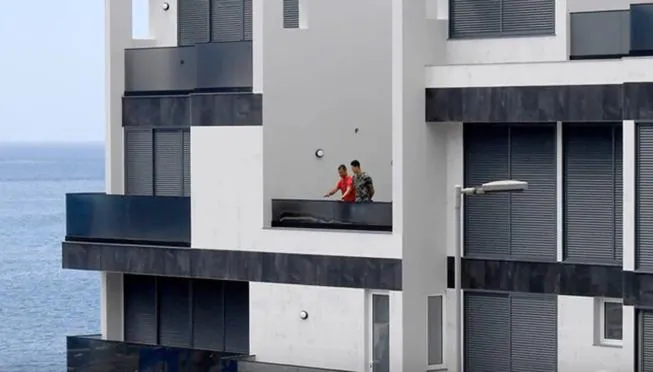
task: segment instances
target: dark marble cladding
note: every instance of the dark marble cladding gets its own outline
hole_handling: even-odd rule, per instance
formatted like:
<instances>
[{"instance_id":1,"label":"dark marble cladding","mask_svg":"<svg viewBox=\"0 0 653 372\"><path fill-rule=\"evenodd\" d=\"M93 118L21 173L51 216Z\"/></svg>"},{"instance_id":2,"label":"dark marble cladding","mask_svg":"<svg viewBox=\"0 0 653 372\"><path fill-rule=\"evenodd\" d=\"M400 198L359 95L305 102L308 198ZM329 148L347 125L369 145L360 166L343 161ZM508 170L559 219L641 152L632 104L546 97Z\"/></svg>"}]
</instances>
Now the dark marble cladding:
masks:
<instances>
[{"instance_id":1,"label":"dark marble cladding","mask_svg":"<svg viewBox=\"0 0 653 372\"><path fill-rule=\"evenodd\" d=\"M175 127L202 126L235 126L262 125L262 95L250 93L235 93L194 93L189 95L167 96L123 96L123 127Z\"/></svg>"},{"instance_id":2,"label":"dark marble cladding","mask_svg":"<svg viewBox=\"0 0 653 372\"><path fill-rule=\"evenodd\" d=\"M237 354L201 350L145 345L113 341L102 340L99 336L68 336L67 341L67 371L71 372L104 371L110 372L119 371L145 371L156 370L199 372L212 371L236 371L233 367L229 370L230 358Z\"/></svg>"},{"instance_id":3,"label":"dark marble cladding","mask_svg":"<svg viewBox=\"0 0 653 372\"><path fill-rule=\"evenodd\" d=\"M190 126L189 97L185 95L179 96L126 96L122 98L123 105L122 118L124 127L186 127Z\"/></svg>"},{"instance_id":4,"label":"dark marble cladding","mask_svg":"<svg viewBox=\"0 0 653 372\"><path fill-rule=\"evenodd\" d=\"M653 273L644 273L629 271L624 271L623 274L624 291L623 296L624 304L628 305L632 305L645 308L653 309Z\"/></svg>"},{"instance_id":5,"label":"dark marble cladding","mask_svg":"<svg viewBox=\"0 0 653 372\"><path fill-rule=\"evenodd\" d=\"M190 123L194 126L251 126L262 125L262 96L259 94L245 93L234 93L230 94L191 94L190 97Z\"/></svg>"},{"instance_id":6,"label":"dark marble cladding","mask_svg":"<svg viewBox=\"0 0 653 372\"><path fill-rule=\"evenodd\" d=\"M318 368L303 366L286 365L282 364L262 362L253 360L240 359L242 360L237 360L237 372L348 372L343 370L337 370Z\"/></svg>"},{"instance_id":7,"label":"dark marble cladding","mask_svg":"<svg viewBox=\"0 0 653 372\"><path fill-rule=\"evenodd\" d=\"M118 272L136 274L200 278L209 279L263 282L393 290L401 290L402 272L402 261L397 259L313 255L261 252L214 250L182 248L77 242L62 242L62 267L68 269L73 269Z\"/></svg>"},{"instance_id":8,"label":"dark marble cladding","mask_svg":"<svg viewBox=\"0 0 653 372\"><path fill-rule=\"evenodd\" d=\"M356 203L346 203L335 201L288 199L272 199L272 226L277 227L323 228L359 230L381 231L392 232L392 202Z\"/></svg>"},{"instance_id":9,"label":"dark marble cladding","mask_svg":"<svg viewBox=\"0 0 653 372\"><path fill-rule=\"evenodd\" d=\"M557 294L562 295L622 298L622 268L618 266L611 266L576 264L553 262L537 262L473 259L463 258L461 263L462 267L462 288L468 290L484 290ZM448 288L454 288L453 280L455 273L454 258L448 258Z\"/></svg>"},{"instance_id":10,"label":"dark marble cladding","mask_svg":"<svg viewBox=\"0 0 653 372\"><path fill-rule=\"evenodd\" d=\"M445 88L426 88L426 122L515 122L519 123L564 121L569 122L604 121L639 120L653 119L653 82L604 85L549 86Z\"/></svg>"}]
</instances>

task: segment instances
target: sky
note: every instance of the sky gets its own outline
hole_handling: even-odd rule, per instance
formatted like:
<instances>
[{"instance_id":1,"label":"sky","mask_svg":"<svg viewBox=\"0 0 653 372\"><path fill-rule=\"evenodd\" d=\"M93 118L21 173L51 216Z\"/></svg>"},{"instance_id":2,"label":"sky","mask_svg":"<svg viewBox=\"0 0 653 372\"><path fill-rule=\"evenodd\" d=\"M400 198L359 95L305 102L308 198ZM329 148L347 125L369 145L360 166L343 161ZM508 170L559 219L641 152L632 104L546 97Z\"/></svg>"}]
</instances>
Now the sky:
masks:
<instances>
[{"instance_id":1,"label":"sky","mask_svg":"<svg viewBox=\"0 0 653 372\"><path fill-rule=\"evenodd\" d=\"M104 0L59 0L55 2L25 1L5 1L0 16L0 142L98 142L104 140ZM133 35L137 37L147 37L147 0L134 0L134 20Z\"/></svg>"}]
</instances>

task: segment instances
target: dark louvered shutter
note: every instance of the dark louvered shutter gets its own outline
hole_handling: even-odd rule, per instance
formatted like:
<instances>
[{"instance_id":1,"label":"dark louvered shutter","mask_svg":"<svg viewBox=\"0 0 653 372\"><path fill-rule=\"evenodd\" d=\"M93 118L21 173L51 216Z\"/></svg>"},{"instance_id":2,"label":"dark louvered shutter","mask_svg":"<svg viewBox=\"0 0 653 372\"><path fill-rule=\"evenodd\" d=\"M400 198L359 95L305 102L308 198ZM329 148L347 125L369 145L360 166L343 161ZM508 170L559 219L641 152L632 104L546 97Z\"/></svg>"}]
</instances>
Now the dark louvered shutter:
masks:
<instances>
[{"instance_id":1,"label":"dark louvered shutter","mask_svg":"<svg viewBox=\"0 0 653 372\"><path fill-rule=\"evenodd\" d=\"M466 37L476 37L491 34L498 35L501 31L501 0L450 0L450 33L451 37L465 38Z\"/></svg>"},{"instance_id":2,"label":"dark louvered shutter","mask_svg":"<svg viewBox=\"0 0 653 372\"><path fill-rule=\"evenodd\" d=\"M510 301L507 295L491 294L465 293L464 298L464 312L465 372L510 371Z\"/></svg>"},{"instance_id":3,"label":"dark louvered shutter","mask_svg":"<svg viewBox=\"0 0 653 372\"><path fill-rule=\"evenodd\" d=\"M283 28L299 28L299 0L283 0Z\"/></svg>"},{"instance_id":4,"label":"dark louvered shutter","mask_svg":"<svg viewBox=\"0 0 653 372\"><path fill-rule=\"evenodd\" d=\"M183 196L191 196L191 164L190 160L191 156L191 140L190 130L184 130L183 133Z\"/></svg>"},{"instance_id":5,"label":"dark louvered shutter","mask_svg":"<svg viewBox=\"0 0 653 372\"><path fill-rule=\"evenodd\" d=\"M224 344L225 334L224 329L225 325L224 318L224 290L222 281L206 280L194 280L193 285L193 347L197 349L224 351L225 343Z\"/></svg>"},{"instance_id":6,"label":"dark louvered shutter","mask_svg":"<svg viewBox=\"0 0 653 372\"><path fill-rule=\"evenodd\" d=\"M153 191L153 151L152 132L149 130L125 130L125 194L130 195L152 195Z\"/></svg>"},{"instance_id":7,"label":"dark louvered shutter","mask_svg":"<svg viewBox=\"0 0 653 372\"><path fill-rule=\"evenodd\" d=\"M190 296L189 280L178 278L160 277L158 283L159 305L158 309L159 313L159 344L167 346L186 347L191 347Z\"/></svg>"},{"instance_id":8,"label":"dark louvered shutter","mask_svg":"<svg viewBox=\"0 0 653 372\"><path fill-rule=\"evenodd\" d=\"M519 126L511 126L511 179L529 182L528 190L521 193L510 193L511 203L511 258L551 260L555 262L557 255L557 182L556 128L554 124Z\"/></svg>"},{"instance_id":9,"label":"dark louvered shutter","mask_svg":"<svg viewBox=\"0 0 653 372\"><path fill-rule=\"evenodd\" d=\"M533 34L555 34L555 0L502 0L501 32L508 34L520 34L524 35Z\"/></svg>"},{"instance_id":10,"label":"dark louvered shutter","mask_svg":"<svg viewBox=\"0 0 653 372\"><path fill-rule=\"evenodd\" d=\"M188 45L192 45L200 43L205 43L210 41L210 22L209 18L210 8L210 0L180 0L178 3L178 44L181 46Z\"/></svg>"},{"instance_id":11,"label":"dark louvered shutter","mask_svg":"<svg viewBox=\"0 0 653 372\"><path fill-rule=\"evenodd\" d=\"M249 352L249 282L225 282L225 340L225 351L246 354Z\"/></svg>"},{"instance_id":12,"label":"dark louvered shutter","mask_svg":"<svg viewBox=\"0 0 653 372\"><path fill-rule=\"evenodd\" d=\"M244 0L212 0L211 17L211 42L222 42L239 41L243 40L244 32Z\"/></svg>"},{"instance_id":13,"label":"dark louvered shutter","mask_svg":"<svg viewBox=\"0 0 653 372\"><path fill-rule=\"evenodd\" d=\"M639 365L638 372L646 372L653 371L653 312L640 310L638 315L639 325L638 329L639 333L638 357Z\"/></svg>"},{"instance_id":14,"label":"dark louvered shutter","mask_svg":"<svg viewBox=\"0 0 653 372\"><path fill-rule=\"evenodd\" d=\"M155 195L164 196L183 196L183 140L181 131L177 130L156 130L154 134L155 170Z\"/></svg>"},{"instance_id":15,"label":"dark louvered shutter","mask_svg":"<svg viewBox=\"0 0 653 372\"><path fill-rule=\"evenodd\" d=\"M156 299L156 288L155 277L131 275L124 275L124 281L123 285L124 293L124 337L126 342L130 342L154 345L157 344Z\"/></svg>"},{"instance_id":16,"label":"dark louvered shutter","mask_svg":"<svg viewBox=\"0 0 653 372\"><path fill-rule=\"evenodd\" d=\"M614 126L614 160L615 188L614 192L615 208L615 258L618 263L623 263L623 132L622 125L620 124Z\"/></svg>"},{"instance_id":17,"label":"dark louvered shutter","mask_svg":"<svg viewBox=\"0 0 653 372\"><path fill-rule=\"evenodd\" d=\"M492 257L507 257L510 253L510 211L509 194L484 195L479 197L469 197L465 199L465 255L469 256ZM479 185L486 182L505 179L509 179L509 130L508 126L479 125L465 124L465 184L471 186Z\"/></svg>"},{"instance_id":18,"label":"dark louvered shutter","mask_svg":"<svg viewBox=\"0 0 653 372\"><path fill-rule=\"evenodd\" d=\"M653 189L653 124L648 124L638 123L638 130L637 167L637 226L637 268L644 271L653 271L653 227Z\"/></svg>"},{"instance_id":19,"label":"dark louvered shutter","mask_svg":"<svg viewBox=\"0 0 653 372\"><path fill-rule=\"evenodd\" d=\"M253 7L252 0L244 0L244 40L253 40Z\"/></svg>"},{"instance_id":20,"label":"dark louvered shutter","mask_svg":"<svg viewBox=\"0 0 653 372\"><path fill-rule=\"evenodd\" d=\"M571 124L565 126L563 131L564 143L565 222L565 259L575 262L592 263L615 263L615 230L616 204L614 149L614 128L610 125Z\"/></svg>"},{"instance_id":21,"label":"dark louvered shutter","mask_svg":"<svg viewBox=\"0 0 653 372\"><path fill-rule=\"evenodd\" d=\"M511 294L510 311L511 368L505 371L520 372L555 372L558 366L557 357L558 353L557 334L557 300L556 296L538 295L523 295Z\"/></svg>"}]
</instances>

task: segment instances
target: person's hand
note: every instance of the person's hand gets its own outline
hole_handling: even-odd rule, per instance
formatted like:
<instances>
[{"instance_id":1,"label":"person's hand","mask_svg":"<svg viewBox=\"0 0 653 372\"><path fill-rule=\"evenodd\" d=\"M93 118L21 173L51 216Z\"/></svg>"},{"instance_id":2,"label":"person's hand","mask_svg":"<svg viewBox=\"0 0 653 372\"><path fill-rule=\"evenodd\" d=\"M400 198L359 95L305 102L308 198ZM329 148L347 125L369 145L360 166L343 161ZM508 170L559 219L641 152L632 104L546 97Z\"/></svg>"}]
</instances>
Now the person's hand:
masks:
<instances>
[{"instance_id":1,"label":"person's hand","mask_svg":"<svg viewBox=\"0 0 653 372\"><path fill-rule=\"evenodd\" d=\"M323 197L327 198L331 196L327 193L328 194L324 194Z\"/></svg>"}]
</instances>

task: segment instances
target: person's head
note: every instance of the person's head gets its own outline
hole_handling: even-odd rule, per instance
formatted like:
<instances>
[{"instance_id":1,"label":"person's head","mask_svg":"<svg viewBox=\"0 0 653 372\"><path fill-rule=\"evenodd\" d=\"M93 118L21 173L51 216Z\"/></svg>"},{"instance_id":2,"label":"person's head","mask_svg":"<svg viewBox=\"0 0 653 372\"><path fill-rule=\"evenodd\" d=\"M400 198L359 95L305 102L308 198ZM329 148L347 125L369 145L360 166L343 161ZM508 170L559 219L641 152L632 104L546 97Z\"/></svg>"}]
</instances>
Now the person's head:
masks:
<instances>
[{"instance_id":1,"label":"person's head","mask_svg":"<svg viewBox=\"0 0 653 372\"><path fill-rule=\"evenodd\" d=\"M353 160L350 164L353 172L357 174L360 173L361 169L360 168L360 162L357 160Z\"/></svg>"},{"instance_id":2,"label":"person's head","mask_svg":"<svg viewBox=\"0 0 653 372\"><path fill-rule=\"evenodd\" d=\"M347 176L347 169L345 165L343 164L342 164L338 166L338 172L341 178L342 176L343 178Z\"/></svg>"}]
</instances>

